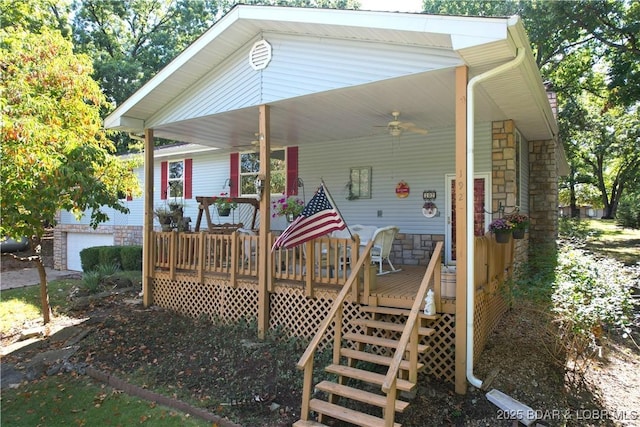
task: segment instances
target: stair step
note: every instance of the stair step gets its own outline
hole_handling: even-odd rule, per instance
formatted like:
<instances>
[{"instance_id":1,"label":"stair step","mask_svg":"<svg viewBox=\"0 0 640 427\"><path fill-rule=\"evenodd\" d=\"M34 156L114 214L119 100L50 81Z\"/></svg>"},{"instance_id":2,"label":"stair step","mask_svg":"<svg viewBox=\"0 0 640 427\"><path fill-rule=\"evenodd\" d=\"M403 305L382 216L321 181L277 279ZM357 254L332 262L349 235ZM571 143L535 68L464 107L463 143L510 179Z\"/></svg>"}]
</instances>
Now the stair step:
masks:
<instances>
[{"instance_id":1,"label":"stair step","mask_svg":"<svg viewBox=\"0 0 640 427\"><path fill-rule=\"evenodd\" d=\"M310 409L325 415L360 426L369 427L384 427L385 425L384 419L333 404L317 399L312 399L309 403ZM401 424L394 422L393 427L401 427Z\"/></svg>"},{"instance_id":2,"label":"stair step","mask_svg":"<svg viewBox=\"0 0 640 427\"><path fill-rule=\"evenodd\" d=\"M393 357L389 357L360 351L350 349L342 348L340 351L341 355L350 358L385 366L390 366ZM400 369L409 371L410 367L410 362L406 360L402 360L400 365ZM424 368L424 363L417 363L417 370L420 371Z\"/></svg>"},{"instance_id":3,"label":"stair step","mask_svg":"<svg viewBox=\"0 0 640 427\"><path fill-rule=\"evenodd\" d=\"M392 307L380 306L366 306L364 305L360 307L361 311L380 314L401 315L408 316L412 310L406 309ZM423 312L419 314L420 319L436 320L441 316L437 314L433 315L428 315Z\"/></svg>"},{"instance_id":4,"label":"stair step","mask_svg":"<svg viewBox=\"0 0 640 427\"><path fill-rule=\"evenodd\" d=\"M328 381L323 381L316 385L316 388L325 392L361 402L383 408L386 406L386 396L381 395L343 385ZM409 406L409 402L395 399L395 412L402 412Z\"/></svg>"},{"instance_id":5,"label":"stair step","mask_svg":"<svg viewBox=\"0 0 640 427\"><path fill-rule=\"evenodd\" d=\"M371 372L359 369L341 365L331 364L326 367L325 370L330 373L355 379L382 386L385 379L385 375ZM404 379L397 379L396 384L397 389L401 391L410 392L415 388L416 384Z\"/></svg>"},{"instance_id":6,"label":"stair step","mask_svg":"<svg viewBox=\"0 0 640 427\"><path fill-rule=\"evenodd\" d=\"M357 333L347 333L343 335L343 339L351 340L357 342L373 345L376 345L391 348L397 348L398 342L397 340L383 338ZM418 344L418 352L422 354L426 352L430 346L422 344Z\"/></svg>"},{"instance_id":7,"label":"stair step","mask_svg":"<svg viewBox=\"0 0 640 427\"><path fill-rule=\"evenodd\" d=\"M353 323L375 328L389 330L399 332L403 332L405 325L403 324L387 322L377 320L363 319L356 319ZM418 332L420 336L432 336L436 331L432 328L423 327L419 327Z\"/></svg>"}]
</instances>

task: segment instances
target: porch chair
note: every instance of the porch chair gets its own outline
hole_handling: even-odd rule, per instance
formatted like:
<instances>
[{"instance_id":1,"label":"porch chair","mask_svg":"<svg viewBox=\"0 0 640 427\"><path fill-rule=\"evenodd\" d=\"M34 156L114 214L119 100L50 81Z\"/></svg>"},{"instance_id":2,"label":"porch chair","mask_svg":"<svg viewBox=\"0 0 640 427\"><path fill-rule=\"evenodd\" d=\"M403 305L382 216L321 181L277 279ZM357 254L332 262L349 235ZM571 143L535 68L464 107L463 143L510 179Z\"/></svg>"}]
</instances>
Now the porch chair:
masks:
<instances>
[{"instance_id":1,"label":"porch chair","mask_svg":"<svg viewBox=\"0 0 640 427\"><path fill-rule=\"evenodd\" d=\"M386 226L377 229L372 238L374 242L371 252L371 262L378 262L379 268L377 275L389 274L388 273L400 271L394 267L389 258L392 247L392 244L399 230L398 226ZM391 270L383 270L383 262L385 259L391 268Z\"/></svg>"},{"instance_id":2,"label":"porch chair","mask_svg":"<svg viewBox=\"0 0 640 427\"><path fill-rule=\"evenodd\" d=\"M249 258L255 258L257 251L255 242L251 239L248 238L244 240L242 251L242 257L245 262L249 262ZM256 233L252 230L247 229L243 228L239 228L236 230L238 234L246 236L256 236Z\"/></svg>"}]
</instances>

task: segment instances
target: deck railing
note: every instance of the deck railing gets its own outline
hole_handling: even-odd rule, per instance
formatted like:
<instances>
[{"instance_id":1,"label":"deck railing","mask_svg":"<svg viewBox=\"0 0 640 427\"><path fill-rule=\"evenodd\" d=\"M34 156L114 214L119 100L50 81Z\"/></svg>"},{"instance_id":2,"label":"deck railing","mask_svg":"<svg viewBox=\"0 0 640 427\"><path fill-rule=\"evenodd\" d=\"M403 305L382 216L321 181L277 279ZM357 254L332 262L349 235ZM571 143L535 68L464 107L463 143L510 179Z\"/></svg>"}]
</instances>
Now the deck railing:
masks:
<instances>
[{"instance_id":1,"label":"deck railing","mask_svg":"<svg viewBox=\"0 0 640 427\"><path fill-rule=\"evenodd\" d=\"M238 276L258 276L258 266L260 262L258 251L259 236L233 232L229 234L213 234L205 232L192 233L171 232L153 232L152 262L155 270L168 270L174 279L176 272L197 272L202 282L204 274L212 273L227 274L234 278ZM274 250L271 254L271 279L298 281L305 282L310 295L315 284L321 284L341 286L346 282L352 265L360 258L362 250L359 246L357 235L354 240L347 238L321 237L291 249L283 250ZM271 245L277 236L269 234Z\"/></svg>"}]
</instances>

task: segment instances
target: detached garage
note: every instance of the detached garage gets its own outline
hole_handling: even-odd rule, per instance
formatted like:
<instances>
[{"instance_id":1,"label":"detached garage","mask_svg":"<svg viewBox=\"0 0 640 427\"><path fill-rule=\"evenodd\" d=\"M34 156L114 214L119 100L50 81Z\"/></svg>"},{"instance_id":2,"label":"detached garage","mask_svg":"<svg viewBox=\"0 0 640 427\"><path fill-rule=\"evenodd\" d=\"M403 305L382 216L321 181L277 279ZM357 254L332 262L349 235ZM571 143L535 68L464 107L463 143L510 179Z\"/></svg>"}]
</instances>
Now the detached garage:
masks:
<instances>
[{"instance_id":1,"label":"detached garage","mask_svg":"<svg viewBox=\"0 0 640 427\"><path fill-rule=\"evenodd\" d=\"M82 271L80 253L83 249L96 246L110 246L114 245L114 234L84 233L77 233L69 232L66 239L67 243L66 257L67 261L67 270Z\"/></svg>"}]
</instances>

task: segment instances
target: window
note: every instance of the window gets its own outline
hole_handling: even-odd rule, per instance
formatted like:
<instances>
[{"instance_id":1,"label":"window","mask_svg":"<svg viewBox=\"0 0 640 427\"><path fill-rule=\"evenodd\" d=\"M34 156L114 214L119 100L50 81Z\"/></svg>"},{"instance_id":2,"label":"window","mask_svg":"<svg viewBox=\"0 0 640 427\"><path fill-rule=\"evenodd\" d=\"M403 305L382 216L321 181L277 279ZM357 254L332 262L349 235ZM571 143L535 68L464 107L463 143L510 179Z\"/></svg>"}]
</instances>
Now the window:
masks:
<instances>
[{"instance_id":1,"label":"window","mask_svg":"<svg viewBox=\"0 0 640 427\"><path fill-rule=\"evenodd\" d=\"M181 161L168 161L168 198L184 198L184 161L180 160Z\"/></svg>"},{"instance_id":2,"label":"window","mask_svg":"<svg viewBox=\"0 0 640 427\"><path fill-rule=\"evenodd\" d=\"M239 157L240 165L239 173L240 177L240 196L256 196L255 183L260 167L259 160L259 153L255 152L241 153ZM270 190L272 194L280 194L285 193L286 179L287 178L286 157L284 148L279 150L273 150L270 157L271 177L271 181Z\"/></svg>"}]
</instances>

